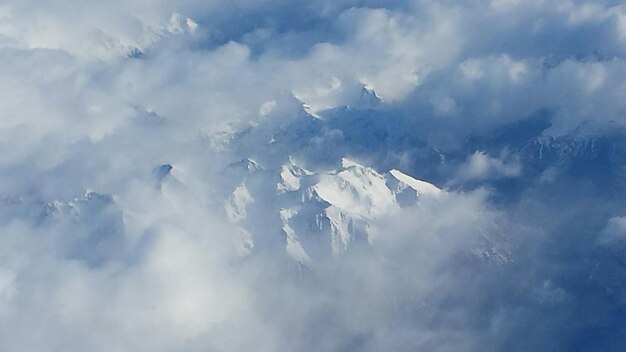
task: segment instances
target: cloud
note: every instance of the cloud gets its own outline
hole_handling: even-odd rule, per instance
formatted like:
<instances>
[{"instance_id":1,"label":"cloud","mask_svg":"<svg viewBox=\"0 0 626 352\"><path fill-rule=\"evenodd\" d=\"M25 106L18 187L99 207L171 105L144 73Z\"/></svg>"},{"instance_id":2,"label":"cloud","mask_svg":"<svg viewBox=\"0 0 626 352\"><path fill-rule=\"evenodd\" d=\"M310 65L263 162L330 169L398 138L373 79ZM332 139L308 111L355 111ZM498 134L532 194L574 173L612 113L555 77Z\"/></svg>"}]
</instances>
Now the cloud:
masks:
<instances>
[{"instance_id":1,"label":"cloud","mask_svg":"<svg viewBox=\"0 0 626 352\"><path fill-rule=\"evenodd\" d=\"M536 133L547 140L598 133L595 126L620 126L624 123L626 8L618 1L393 1L255 1L145 0L100 2L71 0L52 2L21 0L0 4L0 309L0 349L8 351L58 350L123 351L265 351L426 350L445 351L575 349L576 335L599 327L579 306L622 312L622 302L608 296L607 286L620 297L619 289L597 270L616 273L621 265L614 254L598 256L622 241L624 223L618 203L569 180L551 182L549 191L526 175L533 165L516 146L472 145L543 111L551 127ZM414 206L392 211L366 225L370 235L340 256L324 255L315 266L306 267L288 258L278 212L284 199L274 195L281 165L294 154L324 173L344 156L360 156L382 172L394 167L439 177L440 184L477 188L471 193L448 191L437 199L423 199ZM585 160L605 151L619 171L619 142L583 142L564 145L540 144L558 156L551 166L558 168L574 154ZM256 208L245 213L260 224L251 229L230 221L223 206L231 193L243 184L252 189ZM498 181L515 183L517 199L498 203L500 194L480 188ZM250 168L247 159L259 156L259 163Z\"/></svg>"},{"instance_id":2,"label":"cloud","mask_svg":"<svg viewBox=\"0 0 626 352\"><path fill-rule=\"evenodd\" d=\"M512 162L504 162L500 159L491 157L483 152L476 152L470 156L465 164L461 165L458 174L458 178L465 181L472 180L476 180L503 177L516 177L520 175L521 171L521 167L518 163Z\"/></svg>"},{"instance_id":3,"label":"cloud","mask_svg":"<svg viewBox=\"0 0 626 352\"><path fill-rule=\"evenodd\" d=\"M613 217L609 219L609 220L600 238L600 242L606 245L620 245L624 241L626 233L626 219L623 217Z\"/></svg>"}]
</instances>

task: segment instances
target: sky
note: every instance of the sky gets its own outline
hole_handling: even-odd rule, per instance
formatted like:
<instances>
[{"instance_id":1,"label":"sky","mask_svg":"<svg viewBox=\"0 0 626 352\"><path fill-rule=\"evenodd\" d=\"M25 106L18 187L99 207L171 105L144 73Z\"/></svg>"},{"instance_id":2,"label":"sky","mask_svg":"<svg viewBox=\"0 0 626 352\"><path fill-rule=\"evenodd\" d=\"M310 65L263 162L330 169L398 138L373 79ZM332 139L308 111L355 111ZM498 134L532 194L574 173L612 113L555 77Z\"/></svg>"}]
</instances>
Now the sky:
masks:
<instances>
[{"instance_id":1,"label":"sky","mask_svg":"<svg viewBox=\"0 0 626 352\"><path fill-rule=\"evenodd\" d=\"M231 0L110 0L0 0L0 351L46 351L620 351L626 340L626 283L625 270L626 225L626 3L619 0L439 0ZM406 185L390 184L392 169L436 186L442 192L406 195Z\"/></svg>"}]
</instances>

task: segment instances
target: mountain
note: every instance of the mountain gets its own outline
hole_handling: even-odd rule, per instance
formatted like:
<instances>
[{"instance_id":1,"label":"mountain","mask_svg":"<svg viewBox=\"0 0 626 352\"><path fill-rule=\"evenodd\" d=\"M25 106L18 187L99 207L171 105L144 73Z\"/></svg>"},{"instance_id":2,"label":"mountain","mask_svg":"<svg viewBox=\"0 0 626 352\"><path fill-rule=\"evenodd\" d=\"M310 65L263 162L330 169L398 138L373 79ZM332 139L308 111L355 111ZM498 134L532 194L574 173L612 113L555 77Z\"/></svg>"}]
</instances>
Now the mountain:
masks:
<instances>
[{"instance_id":1,"label":"mountain","mask_svg":"<svg viewBox=\"0 0 626 352\"><path fill-rule=\"evenodd\" d=\"M395 169L382 173L344 157L339 168L325 171L311 171L299 164L293 157L289 158L278 170L247 174L239 185L233 190L225 204L224 209L231 221L252 233L255 241L254 228L268 229L268 217L274 217L279 228L275 228L273 232L284 236L285 249L291 258L301 264L306 265L319 258L340 255L349 250L351 245L355 242L368 240L368 230L371 221L394 210L414 205L423 197L436 197L446 192L427 182L416 179ZM278 176L277 182L272 183L274 176ZM260 178L267 181L260 183Z\"/></svg>"}]
</instances>

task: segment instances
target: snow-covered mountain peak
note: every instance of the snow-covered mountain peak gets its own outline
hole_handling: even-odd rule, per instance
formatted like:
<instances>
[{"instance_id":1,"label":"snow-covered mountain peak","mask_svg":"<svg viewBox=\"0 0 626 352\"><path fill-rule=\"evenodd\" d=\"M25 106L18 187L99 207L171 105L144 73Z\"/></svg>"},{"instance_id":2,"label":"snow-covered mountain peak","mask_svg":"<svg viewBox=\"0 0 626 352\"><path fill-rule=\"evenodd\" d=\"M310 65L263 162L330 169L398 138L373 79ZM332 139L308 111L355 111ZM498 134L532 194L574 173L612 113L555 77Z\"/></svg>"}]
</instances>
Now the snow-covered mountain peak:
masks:
<instances>
[{"instance_id":1,"label":"snow-covered mountain peak","mask_svg":"<svg viewBox=\"0 0 626 352\"><path fill-rule=\"evenodd\" d=\"M365 168L364 166L353 160L345 157L341 159L341 164L343 169L346 169L352 167Z\"/></svg>"},{"instance_id":2,"label":"snow-covered mountain peak","mask_svg":"<svg viewBox=\"0 0 626 352\"><path fill-rule=\"evenodd\" d=\"M248 174L252 174L260 171L265 169L261 165L254 160L250 158L246 158L233 162L228 165L228 168L234 170L240 170L245 172Z\"/></svg>"},{"instance_id":3,"label":"snow-covered mountain peak","mask_svg":"<svg viewBox=\"0 0 626 352\"><path fill-rule=\"evenodd\" d=\"M300 189L300 179L304 176L308 176L313 174L312 172L307 170L300 166L298 164L293 158L289 155L287 163L281 166L280 177L281 181L277 184L276 189L277 193L282 193L294 191Z\"/></svg>"},{"instance_id":4,"label":"snow-covered mountain peak","mask_svg":"<svg viewBox=\"0 0 626 352\"><path fill-rule=\"evenodd\" d=\"M246 207L255 200L249 191L245 183L242 183L235 189L225 204L226 213L231 222L236 223L246 218L247 214L246 211Z\"/></svg>"},{"instance_id":5,"label":"snow-covered mountain peak","mask_svg":"<svg viewBox=\"0 0 626 352\"><path fill-rule=\"evenodd\" d=\"M384 176L371 168L365 167L353 161L344 158L342 161L343 168L338 171L319 175L319 181L311 188L315 194L328 203L337 207L343 211L351 213L367 218L371 217L386 211L391 206L395 204L394 196L391 190L386 186Z\"/></svg>"},{"instance_id":6,"label":"snow-covered mountain peak","mask_svg":"<svg viewBox=\"0 0 626 352\"><path fill-rule=\"evenodd\" d=\"M285 163L275 170L267 169L260 173L248 174L245 181L237 186L225 204L225 211L233 223L251 233L252 241L256 241L255 230L259 228L267 229L271 223L276 222L275 233L284 235L286 254L303 266L310 265L321 257L332 255L336 256L348 251L352 243L360 238L367 241L370 223L394 210L417 203L422 196L434 196L443 191L433 185L416 179L397 170L393 170L388 173L381 173L374 169L348 158L343 158L338 169L312 171L304 167L302 163L290 156ZM271 173L279 176L279 182L272 185ZM268 219L267 214L275 214L275 220Z\"/></svg>"},{"instance_id":7,"label":"snow-covered mountain peak","mask_svg":"<svg viewBox=\"0 0 626 352\"><path fill-rule=\"evenodd\" d=\"M412 177L396 169L393 169L388 172L396 180L397 180L399 185L409 187L416 191L418 197L424 195L432 196L436 196L440 194L442 190L432 184L425 181L419 180Z\"/></svg>"},{"instance_id":8,"label":"snow-covered mountain peak","mask_svg":"<svg viewBox=\"0 0 626 352\"><path fill-rule=\"evenodd\" d=\"M302 111L303 113L301 114L303 117L315 119L319 119L321 118L311 106L312 105L310 105L306 103L302 103Z\"/></svg>"},{"instance_id":9,"label":"snow-covered mountain peak","mask_svg":"<svg viewBox=\"0 0 626 352\"><path fill-rule=\"evenodd\" d=\"M382 98L379 97L371 86L364 85L361 91L359 99L355 107L364 109L373 108L384 102Z\"/></svg>"},{"instance_id":10,"label":"snow-covered mountain peak","mask_svg":"<svg viewBox=\"0 0 626 352\"><path fill-rule=\"evenodd\" d=\"M424 196L431 197L436 197L442 193L442 190L430 183L416 179L396 169L393 169L385 174L387 187L391 189L395 196L395 198L399 205L403 207L415 204L419 198Z\"/></svg>"}]
</instances>

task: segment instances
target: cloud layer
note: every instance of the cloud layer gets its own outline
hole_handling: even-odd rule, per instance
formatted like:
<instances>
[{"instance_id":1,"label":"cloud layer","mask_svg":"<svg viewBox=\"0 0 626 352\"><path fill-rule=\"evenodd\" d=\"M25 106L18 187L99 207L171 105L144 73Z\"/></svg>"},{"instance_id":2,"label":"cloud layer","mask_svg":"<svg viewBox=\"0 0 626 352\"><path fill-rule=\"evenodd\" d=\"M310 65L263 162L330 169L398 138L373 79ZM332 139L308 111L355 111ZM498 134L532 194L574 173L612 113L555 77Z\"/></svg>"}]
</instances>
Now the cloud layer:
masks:
<instances>
[{"instance_id":1,"label":"cloud layer","mask_svg":"<svg viewBox=\"0 0 626 352\"><path fill-rule=\"evenodd\" d=\"M0 351L338 351L619 350L625 333L617 322L625 310L621 256L626 211L619 201L623 187L623 128L626 109L626 6L620 1L475 0L466 2L414 0L390 1L248 1L56 1L8 0L0 4L0 259ZM288 256L279 212L283 200L274 194L290 155L319 175L335 173L343 157L351 157L383 173L396 168L448 188L443 195L384 212L367 223L367 234L343 255L323 255L307 266ZM250 222L232 218L224 207L241 185L252 193L240 199ZM311 230L311 243L328 241Z\"/></svg>"}]
</instances>

